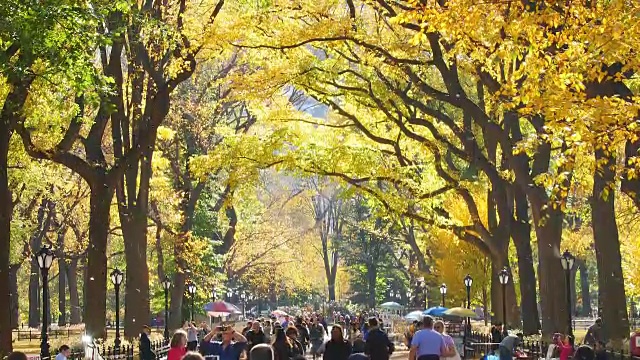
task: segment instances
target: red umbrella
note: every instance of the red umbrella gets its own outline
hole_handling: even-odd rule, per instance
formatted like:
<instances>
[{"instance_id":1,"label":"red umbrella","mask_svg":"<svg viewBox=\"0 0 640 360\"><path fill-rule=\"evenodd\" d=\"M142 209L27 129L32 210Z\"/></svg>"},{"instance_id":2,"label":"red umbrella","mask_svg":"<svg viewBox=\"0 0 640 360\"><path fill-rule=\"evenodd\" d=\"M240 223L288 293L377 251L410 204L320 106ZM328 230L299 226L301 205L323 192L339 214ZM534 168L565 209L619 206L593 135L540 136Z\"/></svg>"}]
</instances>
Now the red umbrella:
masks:
<instances>
[{"instance_id":1,"label":"red umbrella","mask_svg":"<svg viewBox=\"0 0 640 360\"><path fill-rule=\"evenodd\" d=\"M234 305L230 303L223 301L217 301L215 302L209 303L204 306L204 310L208 313L209 316L226 316L230 314L239 314L243 312Z\"/></svg>"}]
</instances>

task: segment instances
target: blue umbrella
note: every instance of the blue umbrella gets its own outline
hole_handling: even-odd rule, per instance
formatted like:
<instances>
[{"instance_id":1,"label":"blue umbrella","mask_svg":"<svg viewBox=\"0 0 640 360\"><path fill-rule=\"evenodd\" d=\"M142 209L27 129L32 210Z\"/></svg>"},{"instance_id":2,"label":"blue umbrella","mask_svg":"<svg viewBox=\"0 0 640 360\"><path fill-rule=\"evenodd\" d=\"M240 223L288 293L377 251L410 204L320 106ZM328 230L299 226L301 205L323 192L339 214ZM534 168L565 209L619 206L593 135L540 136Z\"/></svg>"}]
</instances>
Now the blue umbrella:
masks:
<instances>
[{"instance_id":1,"label":"blue umbrella","mask_svg":"<svg viewBox=\"0 0 640 360\"><path fill-rule=\"evenodd\" d=\"M447 312L448 308L447 308L439 306L437 307L432 307L424 311L423 315L439 316L443 316L446 310Z\"/></svg>"}]
</instances>

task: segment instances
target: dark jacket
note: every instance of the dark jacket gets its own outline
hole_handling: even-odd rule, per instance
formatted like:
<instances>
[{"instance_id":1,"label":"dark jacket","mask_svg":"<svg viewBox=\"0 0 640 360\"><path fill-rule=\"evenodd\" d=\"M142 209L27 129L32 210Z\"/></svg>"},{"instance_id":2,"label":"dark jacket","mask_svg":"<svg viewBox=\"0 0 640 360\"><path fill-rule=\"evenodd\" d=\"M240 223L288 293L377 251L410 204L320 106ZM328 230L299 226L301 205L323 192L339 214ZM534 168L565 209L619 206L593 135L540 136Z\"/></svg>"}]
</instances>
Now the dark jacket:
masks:
<instances>
[{"instance_id":1,"label":"dark jacket","mask_svg":"<svg viewBox=\"0 0 640 360\"><path fill-rule=\"evenodd\" d=\"M365 354L370 355L370 360L389 360L390 356L395 349L394 345L389 339L386 333L379 329L374 329L369 332L365 346Z\"/></svg>"},{"instance_id":2,"label":"dark jacket","mask_svg":"<svg viewBox=\"0 0 640 360\"><path fill-rule=\"evenodd\" d=\"M301 324L296 324L295 326L298 332L298 338L297 340L302 344L306 346L310 342L310 338L309 331L307 327Z\"/></svg>"},{"instance_id":3,"label":"dark jacket","mask_svg":"<svg viewBox=\"0 0 640 360\"><path fill-rule=\"evenodd\" d=\"M151 343L149 338L147 334L143 332L140 336L140 343L139 347L140 351L140 356L141 360L155 360L156 357L155 354L151 349Z\"/></svg>"},{"instance_id":4,"label":"dark jacket","mask_svg":"<svg viewBox=\"0 0 640 360\"><path fill-rule=\"evenodd\" d=\"M254 345L267 343L267 340L266 335L261 329L257 332L253 330L249 330L245 335L247 339L249 352Z\"/></svg>"},{"instance_id":5,"label":"dark jacket","mask_svg":"<svg viewBox=\"0 0 640 360\"><path fill-rule=\"evenodd\" d=\"M323 355L323 360L348 360L348 359L352 352L352 347L350 343L346 340L340 341L329 340L325 345L325 351Z\"/></svg>"},{"instance_id":6,"label":"dark jacket","mask_svg":"<svg viewBox=\"0 0 640 360\"><path fill-rule=\"evenodd\" d=\"M293 343L292 352L292 357L294 360L297 359L304 359L305 357L305 350L301 342L297 340L293 340L292 343Z\"/></svg>"},{"instance_id":7,"label":"dark jacket","mask_svg":"<svg viewBox=\"0 0 640 360\"><path fill-rule=\"evenodd\" d=\"M274 360L288 360L292 359L293 355L293 350L291 346L287 343L285 342L274 342L272 346L272 347L274 351Z\"/></svg>"}]
</instances>

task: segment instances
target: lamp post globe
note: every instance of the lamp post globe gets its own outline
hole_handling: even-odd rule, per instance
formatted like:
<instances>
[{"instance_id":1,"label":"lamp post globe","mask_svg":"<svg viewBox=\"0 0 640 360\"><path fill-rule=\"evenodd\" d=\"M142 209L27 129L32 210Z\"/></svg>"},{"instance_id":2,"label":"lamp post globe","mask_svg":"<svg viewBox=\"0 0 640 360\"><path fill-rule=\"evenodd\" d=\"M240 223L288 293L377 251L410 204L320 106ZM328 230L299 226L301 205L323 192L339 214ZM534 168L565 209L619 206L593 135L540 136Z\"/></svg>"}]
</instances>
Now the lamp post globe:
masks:
<instances>
[{"instance_id":1,"label":"lamp post globe","mask_svg":"<svg viewBox=\"0 0 640 360\"><path fill-rule=\"evenodd\" d=\"M573 269L575 262L575 258L567 249L562 255L560 260L563 268L565 272L566 296L567 310L568 317L567 328L567 334L573 338L572 314L573 310L572 308L571 293L571 272Z\"/></svg>"},{"instance_id":2,"label":"lamp post globe","mask_svg":"<svg viewBox=\"0 0 640 360\"><path fill-rule=\"evenodd\" d=\"M193 322L195 318L194 301L195 295L197 290L196 286L193 282L189 282L187 285L187 290L190 295L191 301L191 321Z\"/></svg>"},{"instance_id":3,"label":"lamp post globe","mask_svg":"<svg viewBox=\"0 0 640 360\"><path fill-rule=\"evenodd\" d=\"M170 334L168 329L169 313L169 304L168 299L169 291L171 287L171 281L168 276L165 276L162 282L162 284L164 292L164 307L165 311L164 330L164 340L168 342Z\"/></svg>"},{"instance_id":4,"label":"lamp post globe","mask_svg":"<svg viewBox=\"0 0 640 360\"><path fill-rule=\"evenodd\" d=\"M43 283L42 292L43 305L42 308L42 327L41 340L40 355L43 360L50 358L50 353L48 339L48 327L47 318L49 303L48 280L48 275L55 256L49 247L43 246L37 253L35 256L40 270Z\"/></svg>"},{"instance_id":5,"label":"lamp post globe","mask_svg":"<svg viewBox=\"0 0 640 360\"><path fill-rule=\"evenodd\" d=\"M506 286L509 281L510 276L507 267L503 267L499 274L499 280L502 286L502 290L503 324L503 332L507 335L507 327L508 322L507 321L506 290Z\"/></svg>"},{"instance_id":6,"label":"lamp post globe","mask_svg":"<svg viewBox=\"0 0 640 360\"><path fill-rule=\"evenodd\" d=\"M447 291L447 287L445 283L442 283L440 287L440 292L442 296L442 302L441 306L444 307L445 307L446 303L445 300Z\"/></svg>"},{"instance_id":7,"label":"lamp post globe","mask_svg":"<svg viewBox=\"0 0 640 360\"><path fill-rule=\"evenodd\" d=\"M114 343L116 349L120 349L119 348L121 344L120 333L120 320L119 316L120 310L120 303L119 298L120 286L123 280L123 273L119 269L115 268L110 275L111 282L113 283L115 292L115 311L116 333Z\"/></svg>"},{"instance_id":8,"label":"lamp post globe","mask_svg":"<svg viewBox=\"0 0 640 360\"><path fill-rule=\"evenodd\" d=\"M410 306L411 302L411 291L407 290L406 292L407 306Z\"/></svg>"}]
</instances>

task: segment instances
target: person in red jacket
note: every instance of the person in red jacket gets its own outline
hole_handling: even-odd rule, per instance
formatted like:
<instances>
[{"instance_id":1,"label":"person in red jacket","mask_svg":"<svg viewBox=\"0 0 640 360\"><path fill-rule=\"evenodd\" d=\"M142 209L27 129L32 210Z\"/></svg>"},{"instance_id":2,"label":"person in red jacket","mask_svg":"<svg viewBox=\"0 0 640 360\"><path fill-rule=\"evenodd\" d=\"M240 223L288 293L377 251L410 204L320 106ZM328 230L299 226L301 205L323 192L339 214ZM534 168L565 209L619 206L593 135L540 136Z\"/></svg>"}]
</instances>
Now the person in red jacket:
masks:
<instances>
[{"instance_id":1,"label":"person in red jacket","mask_svg":"<svg viewBox=\"0 0 640 360\"><path fill-rule=\"evenodd\" d=\"M177 330L173 335L170 344L170 348L167 355L167 360L181 360L183 356L187 353L187 336L186 332L182 330Z\"/></svg>"}]
</instances>

